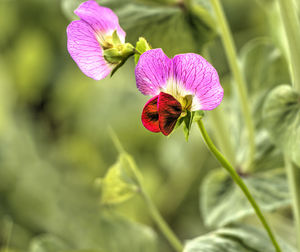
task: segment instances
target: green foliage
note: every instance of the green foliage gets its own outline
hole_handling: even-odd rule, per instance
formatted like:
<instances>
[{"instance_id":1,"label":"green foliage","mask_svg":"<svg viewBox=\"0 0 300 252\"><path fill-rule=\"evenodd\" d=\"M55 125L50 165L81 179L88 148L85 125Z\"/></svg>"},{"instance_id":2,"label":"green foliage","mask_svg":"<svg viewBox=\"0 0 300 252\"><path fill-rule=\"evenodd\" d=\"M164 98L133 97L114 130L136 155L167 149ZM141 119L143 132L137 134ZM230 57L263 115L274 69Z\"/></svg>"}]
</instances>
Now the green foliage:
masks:
<instances>
[{"instance_id":1,"label":"green foliage","mask_svg":"<svg viewBox=\"0 0 300 252\"><path fill-rule=\"evenodd\" d=\"M299 147L300 137L300 114L299 110L300 106L300 94L294 90L291 86L287 85L280 85L271 91L266 100L264 106L263 111L264 123L270 134L275 144L286 154L299 166L300 164L300 151Z\"/></svg>"},{"instance_id":2,"label":"green foliage","mask_svg":"<svg viewBox=\"0 0 300 252\"><path fill-rule=\"evenodd\" d=\"M236 221L246 216L254 214L254 210L251 208L249 203L239 188L235 184L226 171L219 169L212 172L207 176L202 185L201 192L202 197L200 206L204 222L210 226L223 226ZM273 211L281 207L288 206L290 203L290 197L284 169L276 169L274 170L250 175L246 175L243 179L250 191L262 210L267 211Z\"/></svg>"},{"instance_id":3,"label":"green foliage","mask_svg":"<svg viewBox=\"0 0 300 252\"><path fill-rule=\"evenodd\" d=\"M74 242L68 243L64 240L52 234L47 234L35 237L31 242L29 252L99 252L108 251L112 252L135 251L139 251L156 252L155 238L150 230L139 225L125 220L119 217L111 215L106 216L101 218L100 221L95 219L99 225L103 228L102 232L97 234L100 236L95 236L91 234L93 227L86 226L87 229L81 231L78 239L83 239L82 234L89 236L88 239L100 240L102 244L96 248L92 245L78 249L78 245L76 245L77 249L74 249Z\"/></svg>"},{"instance_id":4,"label":"green foliage","mask_svg":"<svg viewBox=\"0 0 300 252\"><path fill-rule=\"evenodd\" d=\"M131 157L127 154L121 154L117 163L110 167L106 174L104 178L97 181L101 189L101 203L106 205L115 204L121 203L129 199L135 195L139 191L139 186L138 179L136 175L138 171L134 170L132 166L131 162L134 162Z\"/></svg>"},{"instance_id":5,"label":"green foliage","mask_svg":"<svg viewBox=\"0 0 300 252\"><path fill-rule=\"evenodd\" d=\"M20 98L31 102L35 102L39 100L43 89L47 79L51 73L51 64L53 60L53 53L51 45L47 39L45 32L33 29L21 32L18 42L14 46L14 51L12 52L11 59L9 63L15 77L15 87L18 91ZM26 68L23 66L26 65Z\"/></svg>"},{"instance_id":6,"label":"green foliage","mask_svg":"<svg viewBox=\"0 0 300 252\"><path fill-rule=\"evenodd\" d=\"M245 44L241 50L240 57L241 66L246 80L253 116L256 129L256 134L255 138L256 146L256 154L253 162L251 166L252 171L258 171L270 169L278 167L282 164L282 157L277 149L267 135L266 130L263 124L262 113L263 104L269 91L274 87L284 82L290 82L289 71L285 57L268 37L254 39ZM243 167L247 157L248 144L247 133L245 129L243 120L241 119L239 99L234 91L229 99L222 101L227 110L226 119L227 117L231 134L235 148L238 165Z\"/></svg>"},{"instance_id":7,"label":"green foliage","mask_svg":"<svg viewBox=\"0 0 300 252\"><path fill-rule=\"evenodd\" d=\"M183 252L254 252L273 252L274 249L270 242L269 238L264 231L257 229L253 227L241 225L235 225L233 226L219 229L206 235L199 237L187 242ZM285 243L281 242L282 251L289 252L295 252L296 250Z\"/></svg>"},{"instance_id":8,"label":"green foliage","mask_svg":"<svg viewBox=\"0 0 300 252\"><path fill-rule=\"evenodd\" d=\"M240 59L241 57L241 63L248 87L248 90L251 95L263 95L266 89L268 90L276 85L284 83L289 82L289 71L286 60L283 56L281 52L273 43L269 38L257 38L247 43L242 49Z\"/></svg>"}]
</instances>

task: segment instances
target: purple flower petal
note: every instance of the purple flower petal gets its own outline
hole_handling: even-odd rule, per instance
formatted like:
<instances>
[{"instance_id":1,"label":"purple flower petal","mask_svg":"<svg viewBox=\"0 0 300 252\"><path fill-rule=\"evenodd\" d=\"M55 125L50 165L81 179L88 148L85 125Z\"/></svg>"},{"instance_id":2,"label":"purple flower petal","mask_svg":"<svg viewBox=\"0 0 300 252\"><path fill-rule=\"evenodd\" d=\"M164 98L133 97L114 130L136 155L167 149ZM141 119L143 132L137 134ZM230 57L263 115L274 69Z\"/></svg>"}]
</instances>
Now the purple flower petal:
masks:
<instances>
[{"instance_id":1,"label":"purple flower petal","mask_svg":"<svg viewBox=\"0 0 300 252\"><path fill-rule=\"evenodd\" d=\"M140 56L138 63L136 67L135 72L137 87L143 95L150 95L154 96L159 94L160 90L166 86L168 80L172 74L172 60L168 58L160 48L158 49L154 49L147 51Z\"/></svg>"},{"instance_id":2,"label":"purple flower petal","mask_svg":"<svg viewBox=\"0 0 300 252\"><path fill-rule=\"evenodd\" d=\"M105 7L99 6L97 2L93 0L92 0L82 3L74 12L75 14L90 25L95 31L101 35L110 35L115 31L113 30L117 30L118 35L122 43L124 43L126 34L119 24L118 18L114 12L110 9Z\"/></svg>"},{"instance_id":3,"label":"purple flower petal","mask_svg":"<svg viewBox=\"0 0 300 252\"><path fill-rule=\"evenodd\" d=\"M219 82L219 78L217 72L213 66L202 57L200 55L192 53L183 54L177 55L173 58L173 76L178 85L182 86L186 90L195 96L193 100L192 110L211 110L217 107L221 103L223 96L223 89Z\"/></svg>"},{"instance_id":4,"label":"purple flower petal","mask_svg":"<svg viewBox=\"0 0 300 252\"><path fill-rule=\"evenodd\" d=\"M68 40L67 44L69 53L73 59L77 64L83 73L92 78L96 80L99 80L104 78L111 72L112 68L105 60L102 53L102 49L97 41L95 33L91 26L85 22L80 20L78 20L70 23L67 29L67 34Z\"/></svg>"}]
</instances>

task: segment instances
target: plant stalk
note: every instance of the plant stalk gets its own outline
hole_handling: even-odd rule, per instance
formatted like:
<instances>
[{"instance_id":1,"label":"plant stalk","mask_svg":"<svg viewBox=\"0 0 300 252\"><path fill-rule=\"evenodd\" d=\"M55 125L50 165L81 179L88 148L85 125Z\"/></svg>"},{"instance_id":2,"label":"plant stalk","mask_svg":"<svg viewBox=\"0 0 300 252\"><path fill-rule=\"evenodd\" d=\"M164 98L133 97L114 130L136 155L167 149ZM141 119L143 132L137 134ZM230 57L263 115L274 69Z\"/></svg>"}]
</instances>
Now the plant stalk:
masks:
<instances>
[{"instance_id":1,"label":"plant stalk","mask_svg":"<svg viewBox=\"0 0 300 252\"><path fill-rule=\"evenodd\" d=\"M294 88L300 92L300 43L299 45L300 37L300 26L298 17L297 12L297 8L295 5L293 0L278 0L280 11L281 19L282 19L288 43L288 47L289 55L291 66L291 75L293 80L293 84Z\"/></svg>"},{"instance_id":2,"label":"plant stalk","mask_svg":"<svg viewBox=\"0 0 300 252\"><path fill-rule=\"evenodd\" d=\"M240 188L252 206L257 216L268 234L270 239L273 244L276 251L277 252L281 252L281 250L277 241L270 227L261 211L259 207L246 185L240 177L232 166L215 146L207 133L207 132L201 119L198 121L198 125L203 138L206 144L209 149L220 163L229 173L234 181Z\"/></svg>"},{"instance_id":3,"label":"plant stalk","mask_svg":"<svg viewBox=\"0 0 300 252\"><path fill-rule=\"evenodd\" d=\"M175 234L170 228L161 215L153 202L147 193L142 189L141 190L141 195L145 202L148 208L152 218L155 222L158 227L173 248L178 252L182 252L183 250L183 246L180 241Z\"/></svg>"},{"instance_id":4,"label":"plant stalk","mask_svg":"<svg viewBox=\"0 0 300 252\"><path fill-rule=\"evenodd\" d=\"M290 65L291 74L293 87L300 93L300 43L299 45L300 37L300 25L298 17L297 8L295 5L293 0L278 0L280 11L281 17L285 31L288 43L288 50ZM299 185L300 177L300 168L296 166L288 156L289 155L285 155L285 164L287 171L289 187L291 192L292 200L292 205L295 222L296 234L298 250L300 252L300 183Z\"/></svg>"},{"instance_id":5,"label":"plant stalk","mask_svg":"<svg viewBox=\"0 0 300 252\"><path fill-rule=\"evenodd\" d=\"M249 100L247 92L246 82L239 66L238 59L234 42L230 29L221 4L219 0L210 0L217 18L218 23L220 28L221 37L223 44L227 57L231 71L235 80L238 93L241 105L242 112L244 117L246 127L248 131L249 148L249 152L248 163L244 169L249 169L253 161L255 153L255 130L250 108L248 102Z\"/></svg>"},{"instance_id":6,"label":"plant stalk","mask_svg":"<svg viewBox=\"0 0 300 252\"><path fill-rule=\"evenodd\" d=\"M139 191L142 198L146 204L146 205L153 220L156 224L162 233L169 242L171 246L175 249L176 252L182 252L183 250L183 246L180 241L175 234L171 229L163 218L155 205L148 194L147 193L144 188L142 178L139 172L137 171L139 170L136 164L132 158L131 157L129 163L134 173L137 185L139 187ZM109 128L109 132L117 150L118 150L120 154L128 155L124 149L120 141L115 133L112 128Z\"/></svg>"}]
</instances>

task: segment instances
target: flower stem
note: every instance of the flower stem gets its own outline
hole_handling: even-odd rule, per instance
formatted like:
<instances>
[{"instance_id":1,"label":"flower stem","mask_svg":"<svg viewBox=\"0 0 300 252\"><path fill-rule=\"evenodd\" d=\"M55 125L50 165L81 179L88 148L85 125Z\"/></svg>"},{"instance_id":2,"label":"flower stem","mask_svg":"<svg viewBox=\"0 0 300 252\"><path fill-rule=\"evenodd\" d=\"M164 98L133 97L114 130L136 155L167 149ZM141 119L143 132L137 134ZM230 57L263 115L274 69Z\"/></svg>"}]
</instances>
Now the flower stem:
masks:
<instances>
[{"instance_id":1,"label":"flower stem","mask_svg":"<svg viewBox=\"0 0 300 252\"><path fill-rule=\"evenodd\" d=\"M300 26L296 7L293 0L278 0L280 9L280 13L285 31L288 43L288 48L291 66L292 77L293 81L293 86L300 92L300 43L299 45L300 37Z\"/></svg>"},{"instance_id":2,"label":"flower stem","mask_svg":"<svg viewBox=\"0 0 300 252\"><path fill-rule=\"evenodd\" d=\"M281 18L283 22L288 43L288 50L289 58L291 69L291 74L293 86L300 93L300 47L299 43L300 39L300 26L298 17L297 12L297 7L295 5L293 0L278 0L280 11ZM292 204L296 230L296 235L298 243L298 251L300 251L300 187L299 183L300 177L300 168L293 164L292 160L285 155L285 165L287 170L289 187L291 192L293 202Z\"/></svg>"},{"instance_id":3,"label":"flower stem","mask_svg":"<svg viewBox=\"0 0 300 252\"><path fill-rule=\"evenodd\" d=\"M153 219L160 230L171 245L177 252L182 252L183 250L183 246L180 241L165 221L157 209L155 205L147 193L142 189L141 190L141 195L145 202Z\"/></svg>"},{"instance_id":4,"label":"flower stem","mask_svg":"<svg viewBox=\"0 0 300 252\"><path fill-rule=\"evenodd\" d=\"M254 124L252 119L251 112L248 102L249 100L246 86L246 82L239 66L238 59L235 46L231 32L221 4L219 0L210 0L212 4L214 11L216 15L219 26L220 26L221 36L229 64L231 70L235 80L241 104L241 107L245 121L246 126L248 131L249 149L249 157L247 165L245 169L249 168L253 161L255 152L255 133Z\"/></svg>"},{"instance_id":5,"label":"flower stem","mask_svg":"<svg viewBox=\"0 0 300 252\"><path fill-rule=\"evenodd\" d=\"M208 135L203 123L201 119L198 121L198 125L201 132L203 138L207 146L214 155L216 158L220 163L229 173L234 181L240 188L252 206L257 216L260 220L263 226L267 232L276 250L276 252L281 252L281 250L277 242L275 237L272 232L271 229L262 213L259 207L246 185L240 177L232 166L225 158L215 146L212 141Z\"/></svg>"},{"instance_id":6,"label":"flower stem","mask_svg":"<svg viewBox=\"0 0 300 252\"><path fill-rule=\"evenodd\" d=\"M139 189L140 194L149 210L149 212L154 222L155 222L162 233L166 238L169 242L172 247L178 252L182 252L183 248L183 246L180 241L175 234L170 228L159 212L157 208L144 188L143 184L143 180L139 172L138 173L139 169L134 161L127 153L124 149L121 143L116 134L110 126L109 128L109 132L117 150L118 150L120 154L124 154L129 156L129 164L131 167L135 177L135 182L136 182Z\"/></svg>"}]
</instances>

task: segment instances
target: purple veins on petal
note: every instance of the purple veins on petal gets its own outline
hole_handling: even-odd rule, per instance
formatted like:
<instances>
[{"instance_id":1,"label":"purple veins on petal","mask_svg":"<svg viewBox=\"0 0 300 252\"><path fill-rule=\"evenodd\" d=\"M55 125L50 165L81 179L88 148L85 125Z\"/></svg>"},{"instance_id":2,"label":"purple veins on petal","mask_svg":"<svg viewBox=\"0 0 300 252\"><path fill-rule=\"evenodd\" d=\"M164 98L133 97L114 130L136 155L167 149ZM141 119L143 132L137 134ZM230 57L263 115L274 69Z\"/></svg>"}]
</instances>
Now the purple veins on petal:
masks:
<instances>
[{"instance_id":1,"label":"purple veins on petal","mask_svg":"<svg viewBox=\"0 0 300 252\"><path fill-rule=\"evenodd\" d=\"M177 55L173 58L173 71L174 75L173 77L177 84L189 93L194 95L193 110L211 110L217 107L221 102L223 98L223 89L219 82L219 78L217 72L214 67L201 56L197 54L192 53L183 54Z\"/></svg>"},{"instance_id":2,"label":"purple veins on petal","mask_svg":"<svg viewBox=\"0 0 300 252\"><path fill-rule=\"evenodd\" d=\"M68 46L68 50L72 58L77 64L84 74L96 80L104 79L112 70L114 66L106 61L103 56L103 49L101 46L105 41L111 42L111 36L115 30L116 31L122 43L124 43L126 34L120 26L118 20L118 18L113 11L105 7L99 6L97 2L93 0L89 0L81 4L74 12L81 20L71 22L67 28Z\"/></svg>"},{"instance_id":3,"label":"purple veins on petal","mask_svg":"<svg viewBox=\"0 0 300 252\"><path fill-rule=\"evenodd\" d=\"M172 60L168 58L160 48L158 49L154 49L147 51L140 56L138 63L135 70L136 82L138 88L142 94L147 95L158 95L161 90L166 86L168 81L172 75Z\"/></svg>"},{"instance_id":4,"label":"purple veins on petal","mask_svg":"<svg viewBox=\"0 0 300 252\"><path fill-rule=\"evenodd\" d=\"M112 68L105 60L103 57L103 52L95 36L93 28L85 22L80 20L78 20L70 23L67 29L67 34L68 40L67 44L69 53L73 59L77 64L83 73L92 78L96 80L99 80L104 78L111 72Z\"/></svg>"}]
</instances>

